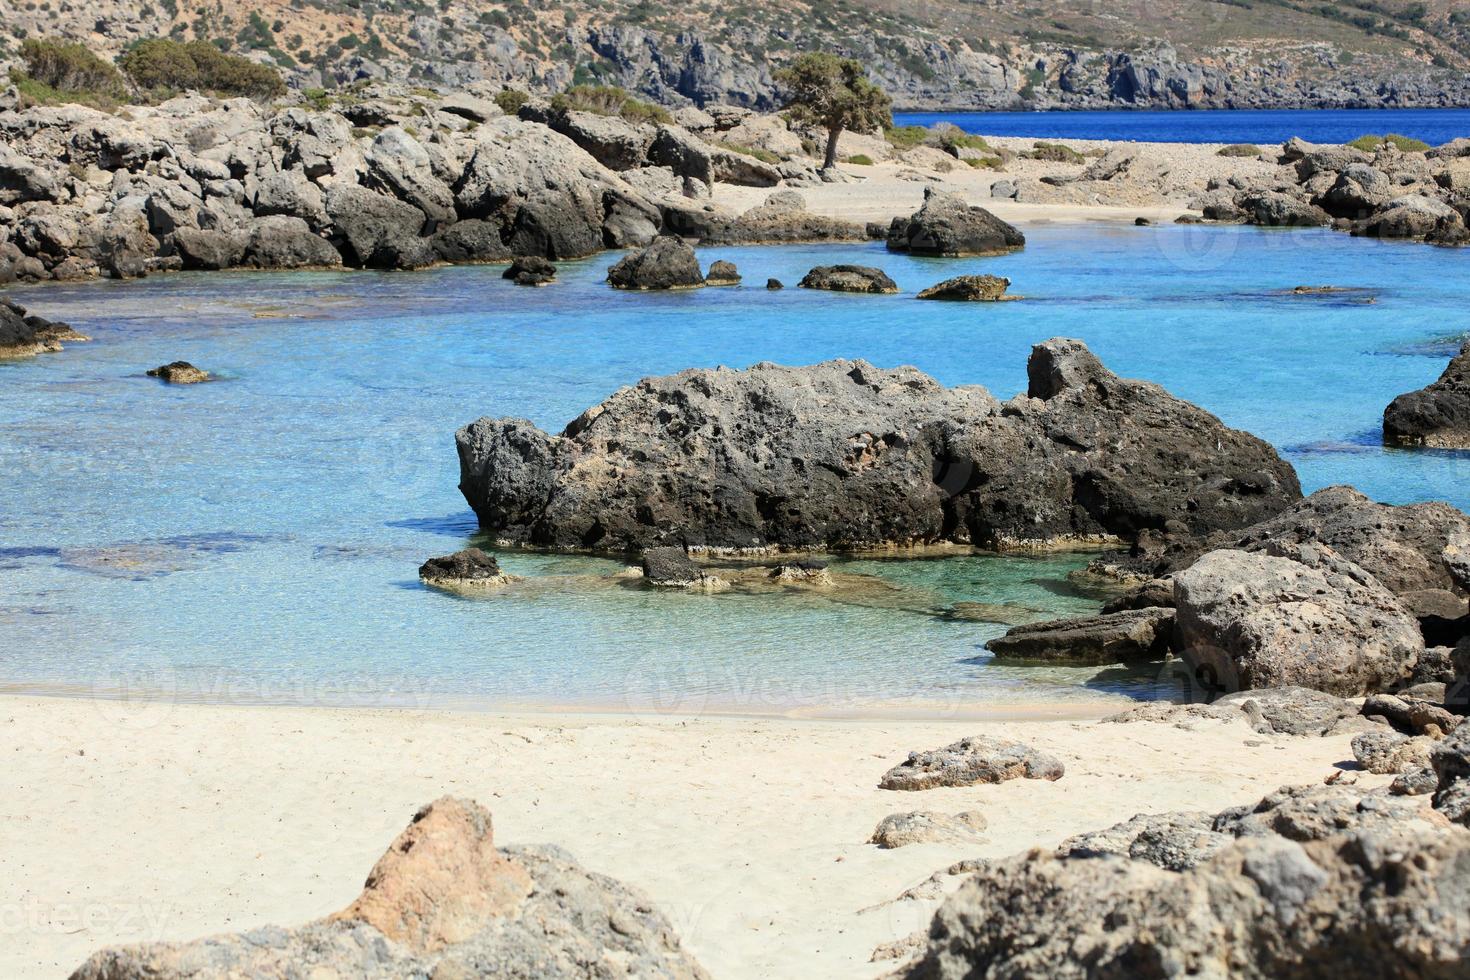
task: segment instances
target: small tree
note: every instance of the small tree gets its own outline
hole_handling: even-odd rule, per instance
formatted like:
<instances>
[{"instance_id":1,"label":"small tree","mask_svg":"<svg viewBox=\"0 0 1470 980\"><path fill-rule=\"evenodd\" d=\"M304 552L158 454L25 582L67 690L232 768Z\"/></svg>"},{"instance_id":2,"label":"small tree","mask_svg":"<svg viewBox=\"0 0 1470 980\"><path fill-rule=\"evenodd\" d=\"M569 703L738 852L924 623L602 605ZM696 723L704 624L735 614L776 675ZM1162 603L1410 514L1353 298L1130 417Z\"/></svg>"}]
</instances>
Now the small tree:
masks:
<instances>
[{"instance_id":1,"label":"small tree","mask_svg":"<svg viewBox=\"0 0 1470 980\"><path fill-rule=\"evenodd\" d=\"M844 129L871 131L892 125L890 97L878 86L869 80L861 63L826 53L807 53L776 73L776 79L787 91L786 107L794 119L823 127L828 134L823 169L832 168L837 162L838 138Z\"/></svg>"}]
</instances>

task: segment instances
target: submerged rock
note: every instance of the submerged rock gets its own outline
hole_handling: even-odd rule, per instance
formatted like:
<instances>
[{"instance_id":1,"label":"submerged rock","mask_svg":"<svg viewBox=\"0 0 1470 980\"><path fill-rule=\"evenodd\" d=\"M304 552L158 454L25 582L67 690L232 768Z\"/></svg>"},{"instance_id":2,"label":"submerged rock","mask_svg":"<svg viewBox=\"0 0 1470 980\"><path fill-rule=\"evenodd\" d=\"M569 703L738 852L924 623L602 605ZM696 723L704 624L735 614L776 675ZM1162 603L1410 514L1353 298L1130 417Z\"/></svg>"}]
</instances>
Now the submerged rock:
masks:
<instances>
[{"instance_id":1,"label":"submerged rock","mask_svg":"<svg viewBox=\"0 0 1470 980\"><path fill-rule=\"evenodd\" d=\"M780 290L784 288L784 284L779 279L773 278L768 278L766 285L767 290Z\"/></svg>"},{"instance_id":2,"label":"submerged rock","mask_svg":"<svg viewBox=\"0 0 1470 980\"><path fill-rule=\"evenodd\" d=\"M996 255L1014 251L1024 246L1026 238L1020 231L982 207L968 205L960 195L940 192L926 187L924 203L920 210L908 218L894 218L887 237L887 246L890 250L908 252L915 255L954 256Z\"/></svg>"},{"instance_id":3,"label":"submerged rock","mask_svg":"<svg viewBox=\"0 0 1470 980\"><path fill-rule=\"evenodd\" d=\"M1056 757L1015 741L987 736L971 736L937 750L911 753L906 761L890 769L881 779L878 787L890 790L917 791L943 786L967 786L979 783L998 783L1018 778L1057 780L1064 774L1064 764Z\"/></svg>"},{"instance_id":4,"label":"submerged rock","mask_svg":"<svg viewBox=\"0 0 1470 980\"><path fill-rule=\"evenodd\" d=\"M802 288L857 293L890 294L899 292L897 285L880 268L843 264L831 266L821 266L811 269L798 285Z\"/></svg>"},{"instance_id":5,"label":"submerged rock","mask_svg":"<svg viewBox=\"0 0 1470 980\"><path fill-rule=\"evenodd\" d=\"M607 282L615 288L635 290L660 290L704 287L705 281L694 249L677 236L660 236L650 245L624 257L610 268L607 275Z\"/></svg>"},{"instance_id":6,"label":"submerged rock","mask_svg":"<svg viewBox=\"0 0 1470 980\"><path fill-rule=\"evenodd\" d=\"M1470 343L1466 343L1437 380L1425 388L1397 396L1385 410L1383 418L1383 440L1386 445L1458 449L1470 449Z\"/></svg>"},{"instance_id":7,"label":"submerged rock","mask_svg":"<svg viewBox=\"0 0 1470 980\"><path fill-rule=\"evenodd\" d=\"M495 587L506 584L514 580L512 576L502 573L495 558L478 548L468 548L447 556L429 559L419 568L419 576L426 584L443 588L458 590Z\"/></svg>"},{"instance_id":8,"label":"submerged rock","mask_svg":"<svg viewBox=\"0 0 1470 980\"><path fill-rule=\"evenodd\" d=\"M870 842L884 849L893 849L913 844L934 843L967 843L976 841L987 825L987 820L980 811L966 811L953 815L929 811L912 811L888 815L876 826Z\"/></svg>"},{"instance_id":9,"label":"submerged rock","mask_svg":"<svg viewBox=\"0 0 1470 980\"><path fill-rule=\"evenodd\" d=\"M501 977L519 980L657 977L702 980L708 975L682 948L670 924L643 895L608 877L584 870L560 849L528 847L498 849L494 845L490 813L472 801L445 797L422 809L374 867L360 896L344 910L293 930L272 926L184 943L156 943L107 949L93 955L71 976L76 980L222 980L228 977L352 977L367 980L396 980L407 977Z\"/></svg>"},{"instance_id":10,"label":"submerged rock","mask_svg":"<svg viewBox=\"0 0 1470 980\"><path fill-rule=\"evenodd\" d=\"M862 361L832 361L800 369L761 363L747 370L692 370L623 388L552 436L519 419L480 419L457 433L462 492L484 527L503 539L542 546L627 552L674 541L714 549L819 551L946 542L1004 547L1057 546L1082 541L1127 539L1170 522L1200 532L1248 525L1281 510L1300 495L1295 475L1270 446L1149 384L1115 377L1078 341L1054 340L1036 347L1029 362L1030 392L1002 406L981 387L945 388L913 367L882 371Z\"/></svg>"},{"instance_id":11,"label":"submerged rock","mask_svg":"<svg viewBox=\"0 0 1470 980\"><path fill-rule=\"evenodd\" d=\"M147 376L157 378L171 384L194 384L208 381L212 378L209 373L196 367L187 361L176 361L147 371Z\"/></svg>"},{"instance_id":12,"label":"submerged rock","mask_svg":"<svg viewBox=\"0 0 1470 980\"><path fill-rule=\"evenodd\" d=\"M926 300L974 301L998 301L1019 299L1017 297L1004 295L1011 282L1008 278L986 275L966 275L945 280L920 292L916 298Z\"/></svg>"},{"instance_id":13,"label":"submerged rock","mask_svg":"<svg viewBox=\"0 0 1470 980\"><path fill-rule=\"evenodd\" d=\"M1017 625L1001 637L989 641L986 646L998 659L1083 665L1100 665L1143 660L1161 660L1168 654L1174 626L1174 611L1167 608L1145 608L1100 615Z\"/></svg>"}]
</instances>

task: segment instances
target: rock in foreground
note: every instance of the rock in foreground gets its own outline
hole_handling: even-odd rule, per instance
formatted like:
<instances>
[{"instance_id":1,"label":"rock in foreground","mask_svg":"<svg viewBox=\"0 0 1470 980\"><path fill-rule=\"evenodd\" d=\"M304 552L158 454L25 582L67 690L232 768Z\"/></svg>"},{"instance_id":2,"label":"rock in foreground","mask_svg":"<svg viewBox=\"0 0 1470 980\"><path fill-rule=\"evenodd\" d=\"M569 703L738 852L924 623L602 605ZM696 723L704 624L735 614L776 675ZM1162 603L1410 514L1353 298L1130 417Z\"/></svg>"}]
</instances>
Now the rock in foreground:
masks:
<instances>
[{"instance_id":1,"label":"rock in foreground","mask_svg":"<svg viewBox=\"0 0 1470 980\"><path fill-rule=\"evenodd\" d=\"M74 330L67 324L28 314L25 308L7 299L0 298L0 359L15 359L33 356L41 353L62 351L62 341L85 341L89 339Z\"/></svg>"},{"instance_id":2,"label":"rock in foreground","mask_svg":"<svg viewBox=\"0 0 1470 980\"><path fill-rule=\"evenodd\" d=\"M521 419L480 419L457 433L462 491L484 528L509 542L625 553L663 544L744 550L842 550L945 542L1009 548L1127 539L1169 523L1198 532L1249 525L1280 511L1301 495L1295 474L1270 446L1149 384L1115 377L1080 342L1060 339L1036 346L1029 364L1030 392L1002 405L979 386L945 388L913 367L883 370L861 361L832 361L800 369L761 363L747 370L692 370L623 388L552 437Z\"/></svg>"},{"instance_id":3,"label":"rock in foreground","mask_svg":"<svg viewBox=\"0 0 1470 980\"><path fill-rule=\"evenodd\" d=\"M614 879L586 871L555 848L495 848L490 813L471 801L445 797L424 808L373 868L361 895L343 911L296 929L269 927L187 943L160 943L110 949L95 954L72 975L72 980L227 980L238 977L332 977L389 980L411 977L577 978L705 978L705 972L683 951L668 922L645 898Z\"/></svg>"},{"instance_id":4,"label":"rock in foreground","mask_svg":"<svg viewBox=\"0 0 1470 980\"><path fill-rule=\"evenodd\" d=\"M971 736L937 750L910 753L908 759L888 771L879 782L880 789L915 791L944 786L967 786L979 783L998 783L1018 778L1057 780L1064 774L1064 764L1056 757L1019 742L988 736Z\"/></svg>"},{"instance_id":5,"label":"rock in foreground","mask_svg":"<svg viewBox=\"0 0 1470 980\"><path fill-rule=\"evenodd\" d=\"M923 207L910 218L894 218L887 237L887 247L891 250L931 256L978 256L1003 254L1024 247L1025 237L1019 230L983 208L969 205L959 196L926 188Z\"/></svg>"},{"instance_id":6,"label":"rock in foreground","mask_svg":"<svg viewBox=\"0 0 1470 980\"><path fill-rule=\"evenodd\" d=\"M1101 665L1137 661L1161 660L1168 654L1174 625L1174 613L1172 609L1148 607L1101 615L1018 625L1002 636L988 642L986 646L999 660L1061 663L1079 665Z\"/></svg>"},{"instance_id":7,"label":"rock in foreground","mask_svg":"<svg viewBox=\"0 0 1470 980\"><path fill-rule=\"evenodd\" d=\"M944 300L951 301L992 302L1017 299L1021 297L1007 296L1006 291L1010 285L1010 279L989 275L966 275L945 280L920 292L916 298L923 300Z\"/></svg>"},{"instance_id":8,"label":"rock in foreground","mask_svg":"<svg viewBox=\"0 0 1470 980\"><path fill-rule=\"evenodd\" d=\"M873 267L843 264L832 266L819 266L810 270L798 285L802 288L854 293L893 294L899 291L897 284L880 269Z\"/></svg>"},{"instance_id":9,"label":"rock in foreground","mask_svg":"<svg viewBox=\"0 0 1470 980\"><path fill-rule=\"evenodd\" d=\"M1397 396L1385 411L1383 419L1383 440L1386 445L1458 449L1470 449L1470 343L1466 343L1437 380L1425 388Z\"/></svg>"},{"instance_id":10,"label":"rock in foreground","mask_svg":"<svg viewBox=\"0 0 1470 980\"><path fill-rule=\"evenodd\" d=\"M648 246L622 258L608 270L607 281L613 288L635 290L659 290L697 288L706 284L693 248L677 236L661 236Z\"/></svg>"},{"instance_id":11,"label":"rock in foreground","mask_svg":"<svg viewBox=\"0 0 1470 980\"><path fill-rule=\"evenodd\" d=\"M495 557L478 548L468 548L447 556L428 559L419 569L419 576L425 583L436 587L459 590L494 587L513 581L512 577L501 572Z\"/></svg>"},{"instance_id":12,"label":"rock in foreground","mask_svg":"<svg viewBox=\"0 0 1470 980\"><path fill-rule=\"evenodd\" d=\"M549 284L555 280L557 269L555 265L547 259L537 256L517 256L502 274L503 278L510 280L517 286L539 286Z\"/></svg>"}]
</instances>

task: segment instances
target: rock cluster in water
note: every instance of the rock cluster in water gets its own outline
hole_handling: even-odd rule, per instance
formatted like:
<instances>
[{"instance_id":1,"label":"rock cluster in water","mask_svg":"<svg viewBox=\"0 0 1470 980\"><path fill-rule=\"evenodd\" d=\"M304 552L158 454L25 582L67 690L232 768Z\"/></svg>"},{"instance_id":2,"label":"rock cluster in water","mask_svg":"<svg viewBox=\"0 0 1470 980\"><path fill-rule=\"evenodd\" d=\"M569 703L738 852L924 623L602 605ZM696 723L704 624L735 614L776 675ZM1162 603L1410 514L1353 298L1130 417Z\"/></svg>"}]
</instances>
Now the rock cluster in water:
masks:
<instances>
[{"instance_id":1,"label":"rock cluster in water","mask_svg":"<svg viewBox=\"0 0 1470 980\"><path fill-rule=\"evenodd\" d=\"M861 361L833 361L798 369L762 363L747 370L693 370L628 386L588 410L553 437L520 418L481 419L457 432L462 492L486 530L505 542L631 553L662 544L734 550L838 549L956 543L1003 547L1051 546L1122 539L1170 527L1199 534L1251 525L1287 507L1301 495L1294 471L1267 444L1146 382L1120 379L1078 341L1058 339L1036 346L1028 363L1029 391L1002 404L978 386L947 389L915 368L879 369Z\"/></svg>"},{"instance_id":2,"label":"rock cluster in water","mask_svg":"<svg viewBox=\"0 0 1470 980\"><path fill-rule=\"evenodd\" d=\"M194 980L229 977L348 977L383 980L411 977L599 978L646 977L704 979L706 972L682 949L668 920L643 896L614 879L585 870L556 847L495 847L490 813L472 801L445 797L423 808L373 868L362 893L347 909L293 930L272 926L184 943L155 943L106 949L95 954L71 975L74 980Z\"/></svg>"},{"instance_id":3,"label":"rock cluster in water","mask_svg":"<svg viewBox=\"0 0 1470 980\"><path fill-rule=\"evenodd\" d=\"M1466 343L1436 381L1422 389L1398 396L1388 406L1383 415L1383 440L1387 445L1458 449L1470 449L1470 343Z\"/></svg>"},{"instance_id":4,"label":"rock cluster in water","mask_svg":"<svg viewBox=\"0 0 1470 980\"><path fill-rule=\"evenodd\" d=\"M76 331L67 324L28 314L25 307L0 296L0 359L15 359L33 356L42 353L62 351L62 342L86 341L90 339Z\"/></svg>"}]
</instances>

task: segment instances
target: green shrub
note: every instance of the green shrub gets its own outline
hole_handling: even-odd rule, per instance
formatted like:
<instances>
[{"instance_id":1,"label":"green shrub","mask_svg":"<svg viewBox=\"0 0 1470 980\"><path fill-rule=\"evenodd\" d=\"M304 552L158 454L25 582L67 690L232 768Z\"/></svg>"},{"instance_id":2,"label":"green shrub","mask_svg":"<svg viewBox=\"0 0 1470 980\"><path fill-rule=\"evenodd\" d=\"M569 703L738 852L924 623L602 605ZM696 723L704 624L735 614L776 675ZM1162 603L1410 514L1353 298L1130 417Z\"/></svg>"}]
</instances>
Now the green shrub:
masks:
<instances>
[{"instance_id":1,"label":"green shrub","mask_svg":"<svg viewBox=\"0 0 1470 980\"><path fill-rule=\"evenodd\" d=\"M779 162L780 158L775 154L767 150L746 145L722 141L714 141L712 145L740 154L752 157L763 162L774 164Z\"/></svg>"},{"instance_id":2,"label":"green shrub","mask_svg":"<svg viewBox=\"0 0 1470 980\"><path fill-rule=\"evenodd\" d=\"M97 104L110 103L126 95L124 80L115 67L98 57L82 44L48 39L27 39L21 45L21 58L25 66L24 73L13 73L18 89L28 100L47 103L81 101Z\"/></svg>"},{"instance_id":3,"label":"green shrub","mask_svg":"<svg viewBox=\"0 0 1470 980\"><path fill-rule=\"evenodd\" d=\"M1428 144L1418 140L1397 134L1390 133L1382 136L1369 134L1357 138L1346 144L1369 153L1377 151L1387 145L1391 145L1404 152L1424 152L1430 148Z\"/></svg>"},{"instance_id":4,"label":"green shrub","mask_svg":"<svg viewBox=\"0 0 1470 980\"><path fill-rule=\"evenodd\" d=\"M874 165L873 159L865 154L855 154L847 157L845 162L853 165L864 166L870 166Z\"/></svg>"},{"instance_id":5,"label":"green shrub","mask_svg":"<svg viewBox=\"0 0 1470 980\"><path fill-rule=\"evenodd\" d=\"M908 150L923 144L931 134L927 128L919 126L903 126L901 127L889 127L884 130L885 137L890 144L900 151Z\"/></svg>"},{"instance_id":6,"label":"green shrub","mask_svg":"<svg viewBox=\"0 0 1470 980\"><path fill-rule=\"evenodd\" d=\"M1032 151L1022 154L1030 159L1049 162L1072 163L1082 163L1085 159L1083 154L1065 144L1041 141L1034 142Z\"/></svg>"},{"instance_id":7,"label":"green shrub","mask_svg":"<svg viewBox=\"0 0 1470 980\"><path fill-rule=\"evenodd\" d=\"M975 169L989 169L995 171L1002 171L1004 168L1004 161L1001 157L995 156L987 156L989 157L969 158L967 162L969 166Z\"/></svg>"},{"instance_id":8,"label":"green shrub","mask_svg":"<svg viewBox=\"0 0 1470 980\"><path fill-rule=\"evenodd\" d=\"M624 89L614 86L592 85L575 85L552 99L552 108L558 111L580 111L609 116L618 116L634 123L648 122L665 123L672 121L670 115L663 107L635 99Z\"/></svg>"},{"instance_id":9,"label":"green shrub","mask_svg":"<svg viewBox=\"0 0 1470 980\"><path fill-rule=\"evenodd\" d=\"M305 88L302 92L303 99L310 104L316 109L320 111L327 109L330 104L330 98L326 89L318 87Z\"/></svg>"},{"instance_id":10,"label":"green shrub","mask_svg":"<svg viewBox=\"0 0 1470 980\"><path fill-rule=\"evenodd\" d=\"M253 98L270 98L284 94L285 85L276 69L222 51L213 44L202 41L183 43L170 39L148 39L140 42L122 55L119 62L124 72L140 87L159 94L191 89L227 96L247 96Z\"/></svg>"},{"instance_id":11,"label":"green shrub","mask_svg":"<svg viewBox=\"0 0 1470 980\"><path fill-rule=\"evenodd\" d=\"M1217 152L1218 156L1225 157L1246 158L1259 156L1262 152L1261 148L1253 144L1243 143L1238 143L1221 147Z\"/></svg>"},{"instance_id":12,"label":"green shrub","mask_svg":"<svg viewBox=\"0 0 1470 980\"><path fill-rule=\"evenodd\" d=\"M507 87L502 89L494 98L495 103L508 115L516 115L523 106L530 100L530 95L524 91Z\"/></svg>"}]
</instances>

